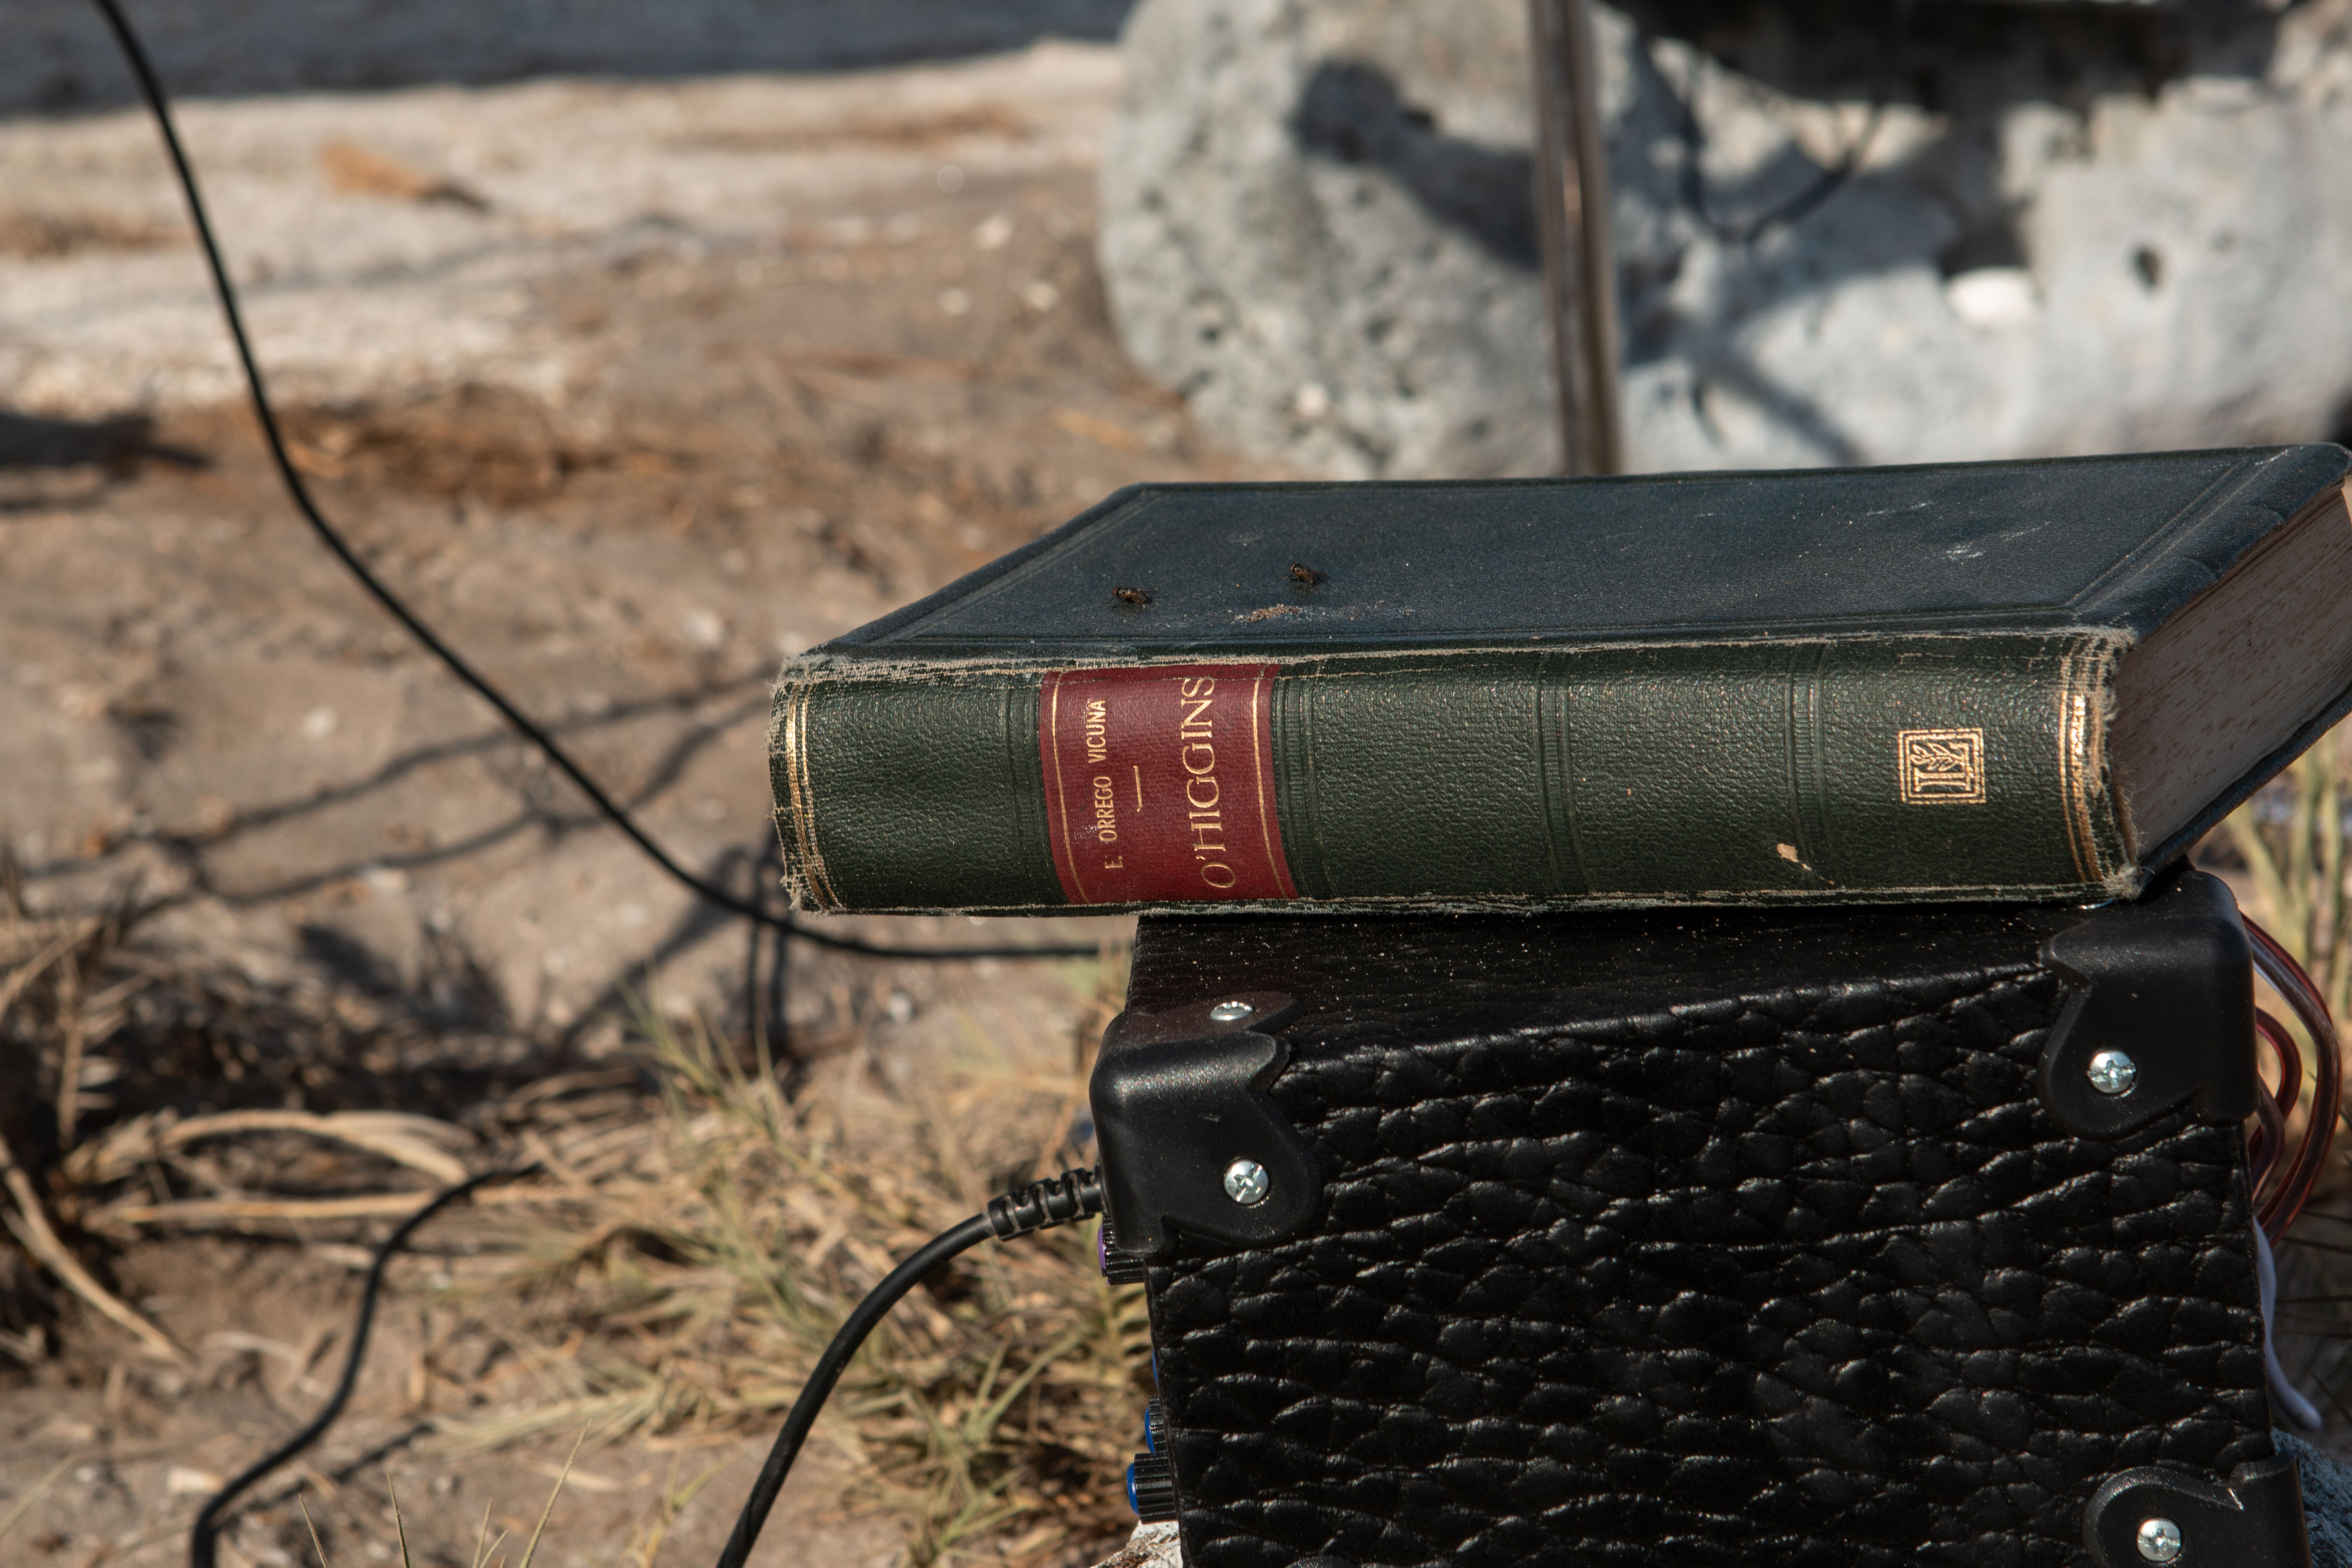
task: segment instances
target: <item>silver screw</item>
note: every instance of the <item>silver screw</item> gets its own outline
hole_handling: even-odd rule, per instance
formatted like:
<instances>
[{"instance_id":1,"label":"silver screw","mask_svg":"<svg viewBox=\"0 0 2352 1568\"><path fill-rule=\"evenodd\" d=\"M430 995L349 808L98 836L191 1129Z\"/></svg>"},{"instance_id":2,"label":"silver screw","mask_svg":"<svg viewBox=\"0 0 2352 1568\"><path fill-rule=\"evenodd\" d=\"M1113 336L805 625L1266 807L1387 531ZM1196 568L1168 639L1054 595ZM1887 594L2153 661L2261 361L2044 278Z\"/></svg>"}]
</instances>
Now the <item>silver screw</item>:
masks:
<instances>
[{"instance_id":1,"label":"silver screw","mask_svg":"<svg viewBox=\"0 0 2352 1568\"><path fill-rule=\"evenodd\" d=\"M2139 1554L2148 1562L2168 1564L2180 1557L2183 1548L2181 1532L2175 1522L2168 1519L2158 1517L2144 1520L2137 1529L2136 1542Z\"/></svg>"},{"instance_id":2,"label":"silver screw","mask_svg":"<svg viewBox=\"0 0 2352 1568\"><path fill-rule=\"evenodd\" d=\"M2127 1054L2119 1050L2107 1049L2097 1052L2088 1064L2087 1076L2094 1089L2104 1095L2117 1096L2130 1091L2137 1078L2137 1065Z\"/></svg>"},{"instance_id":3,"label":"silver screw","mask_svg":"<svg viewBox=\"0 0 2352 1568\"><path fill-rule=\"evenodd\" d=\"M1250 1004L1237 1000L1229 1000L1216 1005L1210 1009L1210 1016L1213 1020L1223 1023L1233 1023L1247 1017L1255 1010Z\"/></svg>"},{"instance_id":4,"label":"silver screw","mask_svg":"<svg viewBox=\"0 0 2352 1568\"><path fill-rule=\"evenodd\" d=\"M1254 1206L1265 1201L1270 1192L1270 1176L1262 1165L1246 1158L1238 1158L1225 1169L1223 1179L1223 1187L1229 1197L1243 1206Z\"/></svg>"}]
</instances>

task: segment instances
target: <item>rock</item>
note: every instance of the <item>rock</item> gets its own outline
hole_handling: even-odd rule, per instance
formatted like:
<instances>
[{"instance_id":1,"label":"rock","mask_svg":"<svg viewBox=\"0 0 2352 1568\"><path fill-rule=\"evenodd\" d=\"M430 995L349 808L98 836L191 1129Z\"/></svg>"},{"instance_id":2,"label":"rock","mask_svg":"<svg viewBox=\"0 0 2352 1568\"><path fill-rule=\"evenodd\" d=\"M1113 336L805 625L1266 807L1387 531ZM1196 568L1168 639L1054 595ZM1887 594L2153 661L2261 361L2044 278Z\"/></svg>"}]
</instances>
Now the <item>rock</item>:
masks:
<instances>
[{"instance_id":1,"label":"rock","mask_svg":"<svg viewBox=\"0 0 2352 1568\"><path fill-rule=\"evenodd\" d=\"M1530 188L1528 81L1522 6L1512 0L1462 0L1441 6L1282 0L1146 0L1126 33L1127 93L1104 157L1100 252L1114 311L1131 355L1185 396L1206 426L1240 447L1342 476L1542 473L1556 452Z\"/></svg>"},{"instance_id":2,"label":"rock","mask_svg":"<svg viewBox=\"0 0 2352 1568\"><path fill-rule=\"evenodd\" d=\"M1177 1525L1171 1523L1139 1523L1124 1548L1097 1566L1101 1568L1182 1568L1182 1555Z\"/></svg>"},{"instance_id":3,"label":"rock","mask_svg":"<svg viewBox=\"0 0 2352 1568\"><path fill-rule=\"evenodd\" d=\"M2184 13L1921 5L1903 35L1801 1L1648 0L1640 11L1595 7L1613 195L1629 460L1639 469L1927 461L2319 438L2344 429L2352 398L2351 186L2335 174L2352 121L2352 0L2316 0L2279 12L2196 2ZM1529 185L1530 72L1519 0L1144 0L1125 34L1129 81L1104 163L1101 255L1114 311L1131 354L1188 399L1205 426L1243 448L1341 477L1485 476L1549 471L1557 451Z\"/></svg>"},{"instance_id":4,"label":"rock","mask_svg":"<svg viewBox=\"0 0 2352 1568\"><path fill-rule=\"evenodd\" d=\"M2314 1568L2352 1568L2352 1469L2338 1457L2283 1428L2273 1437L2280 1453L2295 1460L2298 1469Z\"/></svg>"}]
</instances>

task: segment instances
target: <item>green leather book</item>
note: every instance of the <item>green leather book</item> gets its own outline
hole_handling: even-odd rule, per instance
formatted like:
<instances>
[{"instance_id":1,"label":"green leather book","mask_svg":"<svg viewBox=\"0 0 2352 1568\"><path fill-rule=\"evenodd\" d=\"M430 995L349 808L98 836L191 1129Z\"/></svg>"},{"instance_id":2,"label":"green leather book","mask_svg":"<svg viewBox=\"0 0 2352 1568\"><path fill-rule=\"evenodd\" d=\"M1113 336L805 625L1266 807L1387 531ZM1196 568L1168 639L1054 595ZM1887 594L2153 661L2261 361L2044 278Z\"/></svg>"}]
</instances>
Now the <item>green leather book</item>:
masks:
<instances>
[{"instance_id":1,"label":"green leather book","mask_svg":"<svg viewBox=\"0 0 2352 1568\"><path fill-rule=\"evenodd\" d=\"M2352 707L2352 537L2344 448L2307 447L1991 464L1539 481L1137 486L942 591L787 663L777 694L770 756L790 883L800 908L854 911L1459 908L1937 899L2093 900L2129 895Z\"/></svg>"}]
</instances>

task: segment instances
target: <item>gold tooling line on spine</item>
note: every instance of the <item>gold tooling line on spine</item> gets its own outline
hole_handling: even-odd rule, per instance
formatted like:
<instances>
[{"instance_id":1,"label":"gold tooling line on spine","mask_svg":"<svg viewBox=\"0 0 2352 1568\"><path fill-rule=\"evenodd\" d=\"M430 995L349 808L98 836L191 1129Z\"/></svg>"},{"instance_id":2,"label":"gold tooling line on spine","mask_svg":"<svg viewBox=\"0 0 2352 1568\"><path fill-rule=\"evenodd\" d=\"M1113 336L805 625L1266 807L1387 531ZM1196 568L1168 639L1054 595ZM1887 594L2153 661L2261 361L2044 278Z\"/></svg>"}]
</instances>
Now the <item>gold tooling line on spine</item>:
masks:
<instances>
[{"instance_id":1,"label":"gold tooling line on spine","mask_svg":"<svg viewBox=\"0 0 2352 1568\"><path fill-rule=\"evenodd\" d=\"M2059 691L2059 776L2069 840L2079 879L2087 884L2101 880L2100 859L2092 822L2092 795L2102 774L2102 738L2095 710L2098 672L2103 662L2098 644L2078 642L2061 659Z\"/></svg>"},{"instance_id":2,"label":"gold tooling line on spine","mask_svg":"<svg viewBox=\"0 0 2352 1568\"><path fill-rule=\"evenodd\" d=\"M1064 778L1058 724L1061 680L1065 672L1057 672L1041 684L1042 700L1045 704L1048 731L1047 749L1054 763L1053 797L1063 852L1070 868L1072 886L1077 890L1077 903L1093 903L1084 886L1079 859L1070 828L1066 786Z\"/></svg>"},{"instance_id":3,"label":"gold tooling line on spine","mask_svg":"<svg viewBox=\"0 0 2352 1568\"><path fill-rule=\"evenodd\" d=\"M785 708L783 742L790 810L795 844L804 880L822 906L837 909L843 905L832 885L816 842L813 794L807 755L809 707L814 689L804 685L792 692Z\"/></svg>"}]
</instances>

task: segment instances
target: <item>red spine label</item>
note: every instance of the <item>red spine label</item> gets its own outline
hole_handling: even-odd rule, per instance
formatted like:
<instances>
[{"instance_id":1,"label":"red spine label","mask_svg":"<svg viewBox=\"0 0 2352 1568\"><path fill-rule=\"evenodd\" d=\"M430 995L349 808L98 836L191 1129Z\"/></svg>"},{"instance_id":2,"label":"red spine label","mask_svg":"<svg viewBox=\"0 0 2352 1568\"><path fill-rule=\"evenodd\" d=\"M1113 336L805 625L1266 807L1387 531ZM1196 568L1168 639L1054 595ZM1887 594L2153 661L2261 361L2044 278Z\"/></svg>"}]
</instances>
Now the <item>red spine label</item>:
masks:
<instances>
[{"instance_id":1,"label":"red spine label","mask_svg":"<svg viewBox=\"0 0 2352 1568\"><path fill-rule=\"evenodd\" d=\"M1195 665L1062 671L1045 679L1039 734L1055 868L1066 898L1078 904L1286 900L1297 897L1282 849L1276 807L1269 704L1276 666Z\"/></svg>"}]
</instances>

